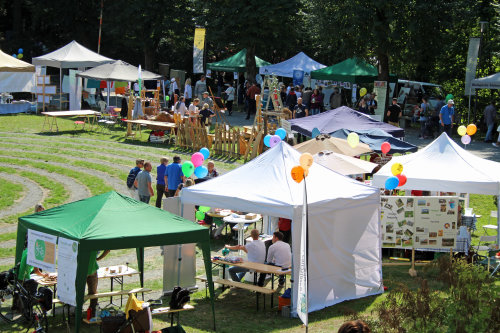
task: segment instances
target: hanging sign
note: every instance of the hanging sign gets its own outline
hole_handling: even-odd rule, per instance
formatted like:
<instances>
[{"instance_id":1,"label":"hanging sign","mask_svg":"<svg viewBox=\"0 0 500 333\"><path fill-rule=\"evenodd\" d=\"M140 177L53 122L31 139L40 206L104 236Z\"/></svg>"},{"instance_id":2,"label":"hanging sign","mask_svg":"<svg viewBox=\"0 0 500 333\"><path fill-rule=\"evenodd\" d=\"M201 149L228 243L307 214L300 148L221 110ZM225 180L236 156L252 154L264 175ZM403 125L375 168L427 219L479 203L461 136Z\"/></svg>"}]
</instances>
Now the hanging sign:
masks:
<instances>
[{"instance_id":1,"label":"hanging sign","mask_svg":"<svg viewBox=\"0 0 500 333\"><path fill-rule=\"evenodd\" d=\"M78 242L64 238L59 238L58 245L58 261L57 296L63 303L76 306L76 280L77 266Z\"/></svg>"},{"instance_id":2,"label":"hanging sign","mask_svg":"<svg viewBox=\"0 0 500 333\"><path fill-rule=\"evenodd\" d=\"M50 272L54 272L55 270L56 253L55 252L56 247L57 237L52 235L28 229L28 251L27 264Z\"/></svg>"}]
</instances>

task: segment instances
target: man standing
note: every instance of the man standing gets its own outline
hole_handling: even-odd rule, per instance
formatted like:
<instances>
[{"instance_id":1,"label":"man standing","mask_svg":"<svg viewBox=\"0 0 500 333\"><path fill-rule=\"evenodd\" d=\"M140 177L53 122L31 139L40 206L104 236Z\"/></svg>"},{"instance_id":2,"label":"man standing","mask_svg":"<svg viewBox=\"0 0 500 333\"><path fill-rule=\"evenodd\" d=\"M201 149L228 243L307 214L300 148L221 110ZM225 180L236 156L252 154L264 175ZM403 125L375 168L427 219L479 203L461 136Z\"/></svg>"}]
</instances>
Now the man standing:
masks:
<instances>
[{"instance_id":1,"label":"man standing","mask_svg":"<svg viewBox=\"0 0 500 333\"><path fill-rule=\"evenodd\" d=\"M156 180L157 182L156 187L157 191L156 206L157 208L161 208L161 204L163 196L164 193L166 198L167 196L167 188L165 180L165 174L166 168L168 165L168 158L163 156L160 160L160 165L157 166L157 176Z\"/></svg>"},{"instance_id":2,"label":"man standing","mask_svg":"<svg viewBox=\"0 0 500 333\"><path fill-rule=\"evenodd\" d=\"M249 88L247 93L249 100L249 105L246 120L250 119L250 115L256 113L256 95L260 94L261 91L259 87L255 81L252 86Z\"/></svg>"},{"instance_id":3,"label":"man standing","mask_svg":"<svg viewBox=\"0 0 500 333\"><path fill-rule=\"evenodd\" d=\"M342 102L341 97L341 95L338 88L335 88L333 93L331 94L330 99L330 109L335 109L341 106Z\"/></svg>"},{"instance_id":4,"label":"man standing","mask_svg":"<svg viewBox=\"0 0 500 333\"><path fill-rule=\"evenodd\" d=\"M229 116L233 115L232 114L233 107L233 103L235 96L235 90L233 87L231 82L229 82L228 85L229 85L225 92L226 96L226 105L228 112Z\"/></svg>"},{"instance_id":5,"label":"man standing","mask_svg":"<svg viewBox=\"0 0 500 333\"><path fill-rule=\"evenodd\" d=\"M152 180L150 173L152 169L152 166L150 162L144 162L144 170L139 173L135 179L134 184L137 188L139 196L139 200L144 203L149 204L150 198L155 195L151 184Z\"/></svg>"},{"instance_id":6,"label":"man standing","mask_svg":"<svg viewBox=\"0 0 500 333\"><path fill-rule=\"evenodd\" d=\"M370 95L369 99L367 103L368 106L369 114L374 115L377 108L377 101L374 99L376 95L375 91L374 93L373 91Z\"/></svg>"},{"instance_id":7,"label":"man standing","mask_svg":"<svg viewBox=\"0 0 500 333\"><path fill-rule=\"evenodd\" d=\"M200 99L202 98L202 94L207 90L205 75L202 75L198 81L196 82L194 90L194 97L196 97Z\"/></svg>"},{"instance_id":8,"label":"man standing","mask_svg":"<svg viewBox=\"0 0 500 333\"><path fill-rule=\"evenodd\" d=\"M183 182L182 168L181 164L181 159L179 156L175 156L172 163L167 166L165 174L165 181L167 185L168 192L167 197L171 197L175 196L175 193L179 184Z\"/></svg>"},{"instance_id":9,"label":"man standing","mask_svg":"<svg viewBox=\"0 0 500 333\"><path fill-rule=\"evenodd\" d=\"M97 271L99 268L97 261L101 260L108 255L110 251L106 249L98 258L97 251L90 251L90 262L88 267L87 276L86 282L87 282L88 295L93 295L97 293L98 283L98 278ZM95 317L97 304L99 299L95 298L90 300L91 317Z\"/></svg>"},{"instance_id":10,"label":"man standing","mask_svg":"<svg viewBox=\"0 0 500 333\"><path fill-rule=\"evenodd\" d=\"M272 265L278 266L284 268L291 268L291 250L290 245L284 242L283 243L284 234L278 231L273 234L272 242L273 244L269 247L267 257L266 263ZM259 286L263 286L265 281L266 274L262 273L264 274L260 274L258 284ZM282 274L279 278L279 286L284 286L285 278Z\"/></svg>"},{"instance_id":11,"label":"man standing","mask_svg":"<svg viewBox=\"0 0 500 333\"><path fill-rule=\"evenodd\" d=\"M445 132L451 137L451 130L453 126L454 116L455 111L454 108L454 101L450 98L447 103L447 105L445 105L441 108L439 116L440 120L440 124L443 132L444 131Z\"/></svg>"},{"instance_id":12,"label":"man standing","mask_svg":"<svg viewBox=\"0 0 500 333\"><path fill-rule=\"evenodd\" d=\"M394 126L399 127L399 120L402 116L402 112L400 107L397 102L397 98L393 98L392 101L392 105L388 107L387 115L388 123Z\"/></svg>"},{"instance_id":13,"label":"man standing","mask_svg":"<svg viewBox=\"0 0 500 333\"><path fill-rule=\"evenodd\" d=\"M247 243L246 245L237 245L233 246L227 245L225 247L230 250L241 250L247 253L247 261L251 262L260 263L264 263L265 259L266 250L265 245L263 241L259 239L259 231L256 229L252 229L251 232L252 241ZM243 277L245 273L249 271L248 269L236 266L232 266L228 271L233 281L240 282Z\"/></svg>"},{"instance_id":14,"label":"man standing","mask_svg":"<svg viewBox=\"0 0 500 333\"><path fill-rule=\"evenodd\" d=\"M493 132L495 124L497 120L497 111L493 100L492 99L490 103L484 110L484 119L487 126L487 131L486 136L484 141L487 142L493 142Z\"/></svg>"},{"instance_id":15,"label":"man standing","mask_svg":"<svg viewBox=\"0 0 500 333\"><path fill-rule=\"evenodd\" d=\"M293 112L293 119L301 118L304 117L308 116L308 111L305 105L303 104L302 103L303 99L302 98L298 98L297 101L297 105L294 107Z\"/></svg>"},{"instance_id":16,"label":"man standing","mask_svg":"<svg viewBox=\"0 0 500 333\"><path fill-rule=\"evenodd\" d=\"M127 178L127 186L130 192L130 197L135 198L133 199L139 200L139 198L137 192L137 188L134 184L134 182L141 169L144 165L144 160L142 159L137 159L136 162L136 166L130 170L129 174Z\"/></svg>"}]
</instances>

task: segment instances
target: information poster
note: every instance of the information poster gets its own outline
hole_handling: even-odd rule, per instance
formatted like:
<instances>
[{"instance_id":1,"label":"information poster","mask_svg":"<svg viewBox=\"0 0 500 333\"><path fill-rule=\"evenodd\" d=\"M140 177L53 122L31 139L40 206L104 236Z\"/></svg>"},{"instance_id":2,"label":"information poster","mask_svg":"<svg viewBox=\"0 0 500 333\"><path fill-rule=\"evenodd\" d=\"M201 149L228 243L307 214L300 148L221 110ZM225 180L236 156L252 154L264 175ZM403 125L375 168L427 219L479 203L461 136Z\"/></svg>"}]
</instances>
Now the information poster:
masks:
<instances>
[{"instance_id":1,"label":"information poster","mask_svg":"<svg viewBox=\"0 0 500 333\"><path fill-rule=\"evenodd\" d=\"M454 248L456 244L457 231L458 197L439 197L435 196L421 197L381 196L381 217L382 239L383 247L408 248Z\"/></svg>"},{"instance_id":2,"label":"information poster","mask_svg":"<svg viewBox=\"0 0 500 333\"><path fill-rule=\"evenodd\" d=\"M59 238L58 247L58 271L57 284L58 286L57 291L58 297L63 303L73 305L71 306L76 306L76 282L77 264L78 242L63 238Z\"/></svg>"},{"instance_id":3,"label":"information poster","mask_svg":"<svg viewBox=\"0 0 500 333\"><path fill-rule=\"evenodd\" d=\"M28 252L27 263L32 266L39 268L49 272L54 272L55 270L56 255L55 251L56 247L57 237L52 235L28 229Z\"/></svg>"}]
</instances>

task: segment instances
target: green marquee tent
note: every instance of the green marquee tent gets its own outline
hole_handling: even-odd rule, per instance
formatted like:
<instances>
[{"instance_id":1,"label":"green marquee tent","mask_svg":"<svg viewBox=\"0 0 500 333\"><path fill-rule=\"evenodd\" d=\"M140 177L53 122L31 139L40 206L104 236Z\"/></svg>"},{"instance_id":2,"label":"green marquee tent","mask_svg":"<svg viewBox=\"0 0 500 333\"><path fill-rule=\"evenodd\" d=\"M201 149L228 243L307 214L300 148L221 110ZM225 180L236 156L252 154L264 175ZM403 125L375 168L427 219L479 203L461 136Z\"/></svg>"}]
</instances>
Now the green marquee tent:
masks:
<instances>
[{"instance_id":1,"label":"green marquee tent","mask_svg":"<svg viewBox=\"0 0 500 333\"><path fill-rule=\"evenodd\" d=\"M247 49L242 49L241 51L230 57L226 59L216 62L211 63L207 63L207 69L216 71L239 72L246 72L246 55ZM259 58L255 55L256 67L258 68L264 66L270 65L272 64Z\"/></svg>"},{"instance_id":2,"label":"green marquee tent","mask_svg":"<svg viewBox=\"0 0 500 333\"><path fill-rule=\"evenodd\" d=\"M63 205L34 214L19 218L17 235L16 262L20 261L24 243L28 229L74 240L79 242L78 253L78 264L76 278L76 321L75 332L79 331L84 300L86 280L91 251L126 249L136 247L141 283L143 286L144 247L191 243L198 243L202 248L206 271L209 282L209 289L211 297L214 329L215 327L215 312L213 298L213 285L211 279L210 242L208 229L183 218L112 191L103 194Z\"/></svg>"},{"instance_id":3,"label":"green marquee tent","mask_svg":"<svg viewBox=\"0 0 500 333\"><path fill-rule=\"evenodd\" d=\"M311 72L311 79L338 81L356 83L356 84L365 83L371 83L375 80L377 80L378 75L378 71L376 67L365 62L364 60L354 57L355 58L350 58L334 65L317 70ZM396 75L390 74L390 82L397 82Z\"/></svg>"}]
</instances>

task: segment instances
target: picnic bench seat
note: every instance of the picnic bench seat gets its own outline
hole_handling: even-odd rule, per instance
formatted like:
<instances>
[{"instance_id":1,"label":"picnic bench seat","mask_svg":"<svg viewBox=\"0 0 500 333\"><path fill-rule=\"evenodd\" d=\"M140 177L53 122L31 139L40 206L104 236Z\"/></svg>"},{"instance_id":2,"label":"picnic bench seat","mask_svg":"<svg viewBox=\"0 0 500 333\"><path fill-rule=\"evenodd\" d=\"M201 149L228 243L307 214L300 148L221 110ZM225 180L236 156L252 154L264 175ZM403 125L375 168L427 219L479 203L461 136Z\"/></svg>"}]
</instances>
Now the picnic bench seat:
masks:
<instances>
[{"instance_id":1,"label":"picnic bench seat","mask_svg":"<svg viewBox=\"0 0 500 333\"><path fill-rule=\"evenodd\" d=\"M122 290L110 292L99 293L91 295L86 295L84 298L85 302L86 301L90 299L96 299L124 295L142 293L147 293L152 291L151 289L147 288L134 288L136 289L128 290Z\"/></svg>"},{"instance_id":2,"label":"picnic bench seat","mask_svg":"<svg viewBox=\"0 0 500 333\"><path fill-rule=\"evenodd\" d=\"M256 293L256 306L258 311L259 305L259 294L263 294L264 308L265 309L265 295L271 295L277 292L277 289L273 289L262 287L252 284L240 282L219 278L214 277L213 282L221 285L231 287L243 289L251 291ZM206 277L202 276L198 276L195 278L201 281L208 285L208 281Z\"/></svg>"}]
</instances>

